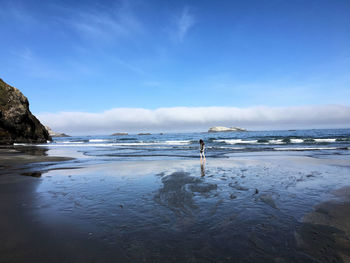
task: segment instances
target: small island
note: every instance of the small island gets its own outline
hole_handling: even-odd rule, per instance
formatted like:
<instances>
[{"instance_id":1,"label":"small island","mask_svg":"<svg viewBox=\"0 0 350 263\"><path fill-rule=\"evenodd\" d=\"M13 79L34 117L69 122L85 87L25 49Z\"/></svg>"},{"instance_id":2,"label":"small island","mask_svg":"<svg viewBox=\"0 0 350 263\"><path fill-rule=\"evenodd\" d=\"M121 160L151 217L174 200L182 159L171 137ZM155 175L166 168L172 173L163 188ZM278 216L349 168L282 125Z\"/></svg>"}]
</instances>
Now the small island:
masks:
<instances>
[{"instance_id":1,"label":"small island","mask_svg":"<svg viewBox=\"0 0 350 263\"><path fill-rule=\"evenodd\" d=\"M213 126L215 127L211 127L208 131L209 132L238 132L247 131L247 130L242 128L236 127L229 127L217 126Z\"/></svg>"},{"instance_id":2,"label":"small island","mask_svg":"<svg viewBox=\"0 0 350 263\"><path fill-rule=\"evenodd\" d=\"M128 135L128 133L126 132L116 132L118 133L114 133L110 136L119 136Z\"/></svg>"}]
</instances>

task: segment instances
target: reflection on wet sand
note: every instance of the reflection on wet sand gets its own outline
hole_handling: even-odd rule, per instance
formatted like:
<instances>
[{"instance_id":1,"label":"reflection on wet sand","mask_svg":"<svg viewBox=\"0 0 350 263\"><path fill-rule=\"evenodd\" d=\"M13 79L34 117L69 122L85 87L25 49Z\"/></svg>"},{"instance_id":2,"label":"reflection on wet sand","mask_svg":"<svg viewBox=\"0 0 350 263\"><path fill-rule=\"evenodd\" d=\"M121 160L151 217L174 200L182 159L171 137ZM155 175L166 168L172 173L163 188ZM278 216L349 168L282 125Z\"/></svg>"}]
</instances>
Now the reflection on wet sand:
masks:
<instances>
[{"instance_id":1,"label":"reflection on wet sand","mask_svg":"<svg viewBox=\"0 0 350 263\"><path fill-rule=\"evenodd\" d=\"M23 172L25 173L21 173L21 175L26 176L35 177L40 178L42 174L42 172Z\"/></svg>"},{"instance_id":2,"label":"reflection on wet sand","mask_svg":"<svg viewBox=\"0 0 350 263\"><path fill-rule=\"evenodd\" d=\"M201 177L204 177L205 175L205 162L202 162L202 159L200 164L201 168Z\"/></svg>"}]
</instances>

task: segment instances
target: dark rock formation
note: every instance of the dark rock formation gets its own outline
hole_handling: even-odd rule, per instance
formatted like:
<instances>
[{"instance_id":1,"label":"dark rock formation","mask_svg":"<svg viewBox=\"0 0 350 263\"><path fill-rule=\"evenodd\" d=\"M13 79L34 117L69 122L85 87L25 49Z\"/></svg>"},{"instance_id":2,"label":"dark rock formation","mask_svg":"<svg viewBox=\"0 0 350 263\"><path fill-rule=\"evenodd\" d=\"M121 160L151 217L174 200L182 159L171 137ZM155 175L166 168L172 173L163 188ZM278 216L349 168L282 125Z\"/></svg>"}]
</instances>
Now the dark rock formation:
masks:
<instances>
[{"instance_id":1,"label":"dark rock formation","mask_svg":"<svg viewBox=\"0 0 350 263\"><path fill-rule=\"evenodd\" d=\"M48 132L36 117L30 112L28 99L17 89L7 84L0 78L0 144L27 143L41 143L46 142L51 139Z\"/></svg>"},{"instance_id":2,"label":"dark rock formation","mask_svg":"<svg viewBox=\"0 0 350 263\"><path fill-rule=\"evenodd\" d=\"M124 132L116 132L118 133L114 133L110 136L117 136L128 135L128 133Z\"/></svg>"}]
</instances>

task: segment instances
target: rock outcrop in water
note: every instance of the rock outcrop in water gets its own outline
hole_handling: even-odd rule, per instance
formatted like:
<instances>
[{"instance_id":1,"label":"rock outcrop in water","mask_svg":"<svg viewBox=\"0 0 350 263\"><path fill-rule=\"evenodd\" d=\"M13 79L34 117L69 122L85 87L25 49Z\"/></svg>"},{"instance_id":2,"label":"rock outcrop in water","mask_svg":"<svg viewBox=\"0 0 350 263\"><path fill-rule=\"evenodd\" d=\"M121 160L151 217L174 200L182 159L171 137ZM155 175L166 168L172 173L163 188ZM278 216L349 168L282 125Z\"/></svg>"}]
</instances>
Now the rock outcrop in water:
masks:
<instances>
[{"instance_id":1,"label":"rock outcrop in water","mask_svg":"<svg viewBox=\"0 0 350 263\"><path fill-rule=\"evenodd\" d=\"M116 132L118 133L114 133L110 136L117 136L128 135L128 133L124 132Z\"/></svg>"},{"instance_id":2,"label":"rock outcrop in water","mask_svg":"<svg viewBox=\"0 0 350 263\"><path fill-rule=\"evenodd\" d=\"M70 137L70 136L64 133L60 133L53 131L50 127L46 126L45 127L47 131L48 131L50 136L53 137Z\"/></svg>"},{"instance_id":3,"label":"rock outcrop in water","mask_svg":"<svg viewBox=\"0 0 350 263\"><path fill-rule=\"evenodd\" d=\"M242 128L236 127L228 127L214 126L216 127L212 127L207 131L210 132L234 132L247 131L247 130Z\"/></svg>"},{"instance_id":4,"label":"rock outcrop in water","mask_svg":"<svg viewBox=\"0 0 350 263\"><path fill-rule=\"evenodd\" d=\"M27 143L45 143L49 140L52 140L48 132L36 117L30 112L28 99L16 88L9 85L0 78L0 144Z\"/></svg>"}]
</instances>

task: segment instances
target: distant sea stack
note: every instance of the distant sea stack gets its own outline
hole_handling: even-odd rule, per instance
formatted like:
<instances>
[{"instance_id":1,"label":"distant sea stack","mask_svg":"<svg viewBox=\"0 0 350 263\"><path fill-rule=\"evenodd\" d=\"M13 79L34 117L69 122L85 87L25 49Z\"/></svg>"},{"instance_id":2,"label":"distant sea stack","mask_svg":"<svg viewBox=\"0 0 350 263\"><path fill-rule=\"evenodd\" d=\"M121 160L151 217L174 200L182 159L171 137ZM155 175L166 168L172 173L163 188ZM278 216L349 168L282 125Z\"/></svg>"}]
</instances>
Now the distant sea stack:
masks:
<instances>
[{"instance_id":1,"label":"distant sea stack","mask_svg":"<svg viewBox=\"0 0 350 263\"><path fill-rule=\"evenodd\" d=\"M230 127L214 126L216 127L212 127L207 131L210 132L236 132L247 131L247 130L242 128L236 127Z\"/></svg>"},{"instance_id":2,"label":"distant sea stack","mask_svg":"<svg viewBox=\"0 0 350 263\"><path fill-rule=\"evenodd\" d=\"M70 137L70 136L64 133L60 133L53 131L50 127L46 126L45 127L51 137Z\"/></svg>"},{"instance_id":3,"label":"distant sea stack","mask_svg":"<svg viewBox=\"0 0 350 263\"><path fill-rule=\"evenodd\" d=\"M128 133L124 132L117 132L119 133L114 133L110 136L117 136L128 135Z\"/></svg>"},{"instance_id":4,"label":"distant sea stack","mask_svg":"<svg viewBox=\"0 0 350 263\"><path fill-rule=\"evenodd\" d=\"M52 139L48 132L36 117L30 112L28 99L16 88L9 85L0 78L0 144L27 143L45 143L52 140Z\"/></svg>"}]
</instances>

